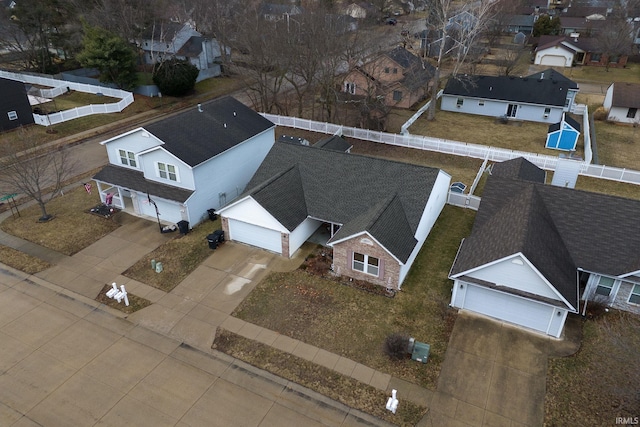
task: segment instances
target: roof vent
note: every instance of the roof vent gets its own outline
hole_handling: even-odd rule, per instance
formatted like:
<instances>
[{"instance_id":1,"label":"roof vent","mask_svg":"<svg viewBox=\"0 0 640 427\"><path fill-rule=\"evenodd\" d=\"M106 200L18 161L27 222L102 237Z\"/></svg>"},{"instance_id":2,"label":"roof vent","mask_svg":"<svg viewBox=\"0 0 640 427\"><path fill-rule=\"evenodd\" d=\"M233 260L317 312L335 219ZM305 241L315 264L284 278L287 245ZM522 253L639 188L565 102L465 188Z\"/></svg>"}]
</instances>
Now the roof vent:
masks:
<instances>
[{"instance_id":1,"label":"roof vent","mask_svg":"<svg viewBox=\"0 0 640 427\"><path fill-rule=\"evenodd\" d=\"M238 116L237 115L236 111L234 111L233 114L234 117Z\"/></svg>"},{"instance_id":2,"label":"roof vent","mask_svg":"<svg viewBox=\"0 0 640 427\"><path fill-rule=\"evenodd\" d=\"M540 80L543 80L544 78L544 72L542 72L540 76Z\"/></svg>"},{"instance_id":3,"label":"roof vent","mask_svg":"<svg viewBox=\"0 0 640 427\"><path fill-rule=\"evenodd\" d=\"M199 102L197 105L198 112L203 112L202 107L202 106Z\"/></svg>"},{"instance_id":4,"label":"roof vent","mask_svg":"<svg viewBox=\"0 0 640 427\"><path fill-rule=\"evenodd\" d=\"M223 124L224 128L227 128L227 124L225 123Z\"/></svg>"}]
</instances>

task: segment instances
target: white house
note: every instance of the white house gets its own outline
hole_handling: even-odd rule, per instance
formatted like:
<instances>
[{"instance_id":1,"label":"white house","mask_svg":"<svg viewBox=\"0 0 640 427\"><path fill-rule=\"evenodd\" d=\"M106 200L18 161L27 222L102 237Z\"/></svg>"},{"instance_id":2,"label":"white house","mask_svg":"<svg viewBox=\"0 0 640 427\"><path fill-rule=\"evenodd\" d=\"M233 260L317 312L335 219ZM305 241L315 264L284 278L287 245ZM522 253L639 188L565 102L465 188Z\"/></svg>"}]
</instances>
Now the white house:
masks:
<instances>
[{"instance_id":1,"label":"white house","mask_svg":"<svg viewBox=\"0 0 640 427\"><path fill-rule=\"evenodd\" d=\"M563 113L571 110L575 97L578 92L578 85L560 74L552 70L546 70L526 77L496 76L459 76L450 78L443 92L441 103L441 109L447 111L529 121L548 123L558 123L562 118Z\"/></svg>"},{"instance_id":2,"label":"white house","mask_svg":"<svg viewBox=\"0 0 640 427\"><path fill-rule=\"evenodd\" d=\"M521 158L494 165L492 175L487 181L471 235L462 242L450 273L450 278L454 281L451 302L452 307L472 311L555 337L561 337L567 314L583 312L588 304L595 300L619 309L640 313L640 257L637 252L640 242L640 225L636 217L640 201L544 184L544 171L530 173L537 167Z\"/></svg>"},{"instance_id":3,"label":"white house","mask_svg":"<svg viewBox=\"0 0 640 427\"><path fill-rule=\"evenodd\" d=\"M604 108L608 111L607 115L607 119L616 122L634 124L640 124L640 114L638 111L640 108L640 84L619 82L617 83L612 83L607 90L603 104Z\"/></svg>"},{"instance_id":4,"label":"white house","mask_svg":"<svg viewBox=\"0 0 640 427\"><path fill-rule=\"evenodd\" d=\"M273 145L275 138L274 131L275 125L233 98L225 97L180 113L144 127L135 129L100 143L107 148L109 164L94 176L102 202L110 193L114 206L134 214L155 219L157 213L160 220L166 223L175 223L185 219L192 225L199 223L206 217L208 209L216 209L230 202L241 193Z\"/></svg>"},{"instance_id":5,"label":"white house","mask_svg":"<svg viewBox=\"0 0 640 427\"><path fill-rule=\"evenodd\" d=\"M326 231L326 245L333 248L333 271L337 274L363 280L392 289L399 289L446 201L451 176L441 170L317 147L277 142L248 185L247 190L238 200L219 210L226 236L230 239L266 249L289 258L318 229Z\"/></svg>"},{"instance_id":6,"label":"white house","mask_svg":"<svg viewBox=\"0 0 640 427\"><path fill-rule=\"evenodd\" d=\"M222 52L221 47L217 40L205 37L200 33L189 23L164 22L150 26L143 35L140 44L145 64L152 64L171 59L187 60L201 71L198 80L219 75ZM226 53L230 53L229 47Z\"/></svg>"}]
</instances>

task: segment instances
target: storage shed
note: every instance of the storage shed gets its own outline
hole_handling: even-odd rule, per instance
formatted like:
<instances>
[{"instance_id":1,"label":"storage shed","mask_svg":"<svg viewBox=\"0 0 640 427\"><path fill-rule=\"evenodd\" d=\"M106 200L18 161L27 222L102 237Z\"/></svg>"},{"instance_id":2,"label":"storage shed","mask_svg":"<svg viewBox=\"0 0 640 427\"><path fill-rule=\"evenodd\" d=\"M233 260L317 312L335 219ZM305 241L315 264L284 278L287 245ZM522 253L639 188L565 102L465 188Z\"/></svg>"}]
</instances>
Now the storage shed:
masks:
<instances>
[{"instance_id":1,"label":"storage shed","mask_svg":"<svg viewBox=\"0 0 640 427\"><path fill-rule=\"evenodd\" d=\"M575 120L563 113L562 120L558 123L556 123L549 126L546 142L546 148L550 148L567 151L574 151L580 134L580 124Z\"/></svg>"}]
</instances>

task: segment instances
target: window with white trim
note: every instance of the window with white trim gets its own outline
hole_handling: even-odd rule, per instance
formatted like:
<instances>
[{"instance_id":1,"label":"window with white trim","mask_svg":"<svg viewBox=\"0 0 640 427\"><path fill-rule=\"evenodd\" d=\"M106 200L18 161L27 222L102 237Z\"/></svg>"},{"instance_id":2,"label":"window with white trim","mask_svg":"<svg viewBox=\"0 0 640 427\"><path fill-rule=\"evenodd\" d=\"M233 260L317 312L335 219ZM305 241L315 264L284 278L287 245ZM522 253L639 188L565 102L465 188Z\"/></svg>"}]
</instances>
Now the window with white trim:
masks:
<instances>
[{"instance_id":1,"label":"window with white trim","mask_svg":"<svg viewBox=\"0 0 640 427\"><path fill-rule=\"evenodd\" d=\"M459 107L461 107L463 105L464 101L464 99L462 98L457 98L456 102L456 106Z\"/></svg>"},{"instance_id":2,"label":"window with white trim","mask_svg":"<svg viewBox=\"0 0 640 427\"><path fill-rule=\"evenodd\" d=\"M160 178L167 179L173 181L178 181L177 170L174 165L158 162L157 164L158 174Z\"/></svg>"},{"instance_id":3,"label":"window with white trim","mask_svg":"<svg viewBox=\"0 0 640 427\"><path fill-rule=\"evenodd\" d=\"M629 297L628 302L634 304L640 304L640 285L636 284L635 284L632 289L631 293Z\"/></svg>"},{"instance_id":4,"label":"window with white trim","mask_svg":"<svg viewBox=\"0 0 640 427\"><path fill-rule=\"evenodd\" d=\"M356 87L355 83L351 82L345 82L345 87L344 91L350 94L354 95L356 92Z\"/></svg>"},{"instance_id":5,"label":"window with white trim","mask_svg":"<svg viewBox=\"0 0 640 427\"><path fill-rule=\"evenodd\" d=\"M595 292L598 295L606 296L610 296L615 282L616 281L612 278L601 276L599 279Z\"/></svg>"},{"instance_id":6,"label":"window with white trim","mask_svg":"<svg viewBox=\"0 0 640 427\"><path fill-rule=\"evenodd\" d=\"M550 114L551 110L551 108L549 107L545 107L544 111L544 115L547 116Z\"/></svg>"},{"instance_id":7,"label":"window with white trim","mask_svg":"<svg viewBox=\"0 0 640 427\"><path fill-rule=\"evenodd\" d=\"M137 163L135 159L135 155L133 152L120 149L119 152L120 159L122 164L125 165L133 167L137 167Z\"/></svg>"},{"instance_id":8,"label":"window with white trim","mask_svg":"<svg viewBox=\"0 0 640 427\"><path fill-rule=\"evenodd\" d=\"M17 112L15 111L10 111L7 113L8 115L9 120L17 120L18 118Z\"/></svg>"},{"instance_id":9,"label":"window with white trim","mask_svg":"<svg viewBox=\"0 0 640 427\"><path fill-rule=\"evenodd\" d=\"M379 274L379 268L380 260L374 257L354 252L353 254L352 267L353 270L360 271L377 277Z\"/></svg>"}]
</instances>

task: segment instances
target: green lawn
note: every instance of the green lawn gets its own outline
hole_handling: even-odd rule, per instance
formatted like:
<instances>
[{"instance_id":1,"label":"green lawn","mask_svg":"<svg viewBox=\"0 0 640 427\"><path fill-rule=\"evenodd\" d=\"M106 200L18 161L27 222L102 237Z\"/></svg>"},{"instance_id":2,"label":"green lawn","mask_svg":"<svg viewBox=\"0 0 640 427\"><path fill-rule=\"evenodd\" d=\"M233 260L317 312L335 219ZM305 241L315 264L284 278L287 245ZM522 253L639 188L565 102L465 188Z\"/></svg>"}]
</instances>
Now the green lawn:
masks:
<instances>
[{"instance_id":1,"label":"green lawn","mask_svg":"<svg viewBox=\"0 0 640 427\"><path fill-rule=\"evenodd\" d=\"M448 308L451 284L447 277L461 239L469 234L476 212L447 205L436 223L403 285L402 290L393 298L373 294L342 285L333 280L325 279L300 269L290 273L272 273L261 282L234 312L235 316L354 360L397 377L434 389L455 317ZM428 363L424 365L408 360L393 362L382 352L382 344L390 333L404 333L431 345L431 355Z\"/></svg>"}]
</instances>

